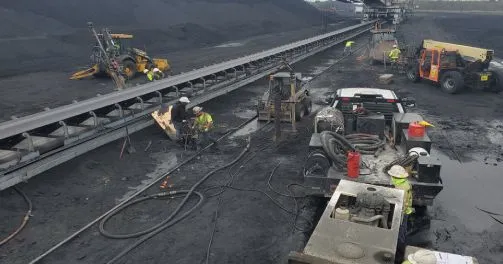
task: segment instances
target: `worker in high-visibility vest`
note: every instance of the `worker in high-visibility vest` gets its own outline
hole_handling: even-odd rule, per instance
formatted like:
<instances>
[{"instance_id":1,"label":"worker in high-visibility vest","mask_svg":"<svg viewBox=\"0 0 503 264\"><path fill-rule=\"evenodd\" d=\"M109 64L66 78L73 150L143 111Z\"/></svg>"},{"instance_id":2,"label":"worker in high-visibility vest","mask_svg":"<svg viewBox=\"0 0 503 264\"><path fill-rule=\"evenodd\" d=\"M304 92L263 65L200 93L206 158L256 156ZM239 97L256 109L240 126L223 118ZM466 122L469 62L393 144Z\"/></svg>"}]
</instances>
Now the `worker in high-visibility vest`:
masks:
<instances>
[{"instance_id":1,"label":"worker in high-visibility vest","mask_svg":"<svg viewBox=\"0 0 503 264\"><path fill-rule=\"evenodd\" d=\"M401 52L399 48L398 48L396 44L395 45L394 43L393 48L389 53L388 56L390 60L392 63L396 63L398 60L401 54Z\"/></svg>"},{"instance_id":2,"label":"worker in high-visibility vest","mask_svg":"<svg viewBox=\"0 0 503 264\"><path fill-rule=\"evenodd\" d=\"M213 120L211 115L207 113L202 111L203 107L196 106L192 109L195 116L196 116L194 121L193 128L195 128L198 133L198 138L196 142L198 150L204 147L210 143L213 143L213 148L216 149L217 141L211 136L213 125Z\"/></svg>"},{"instance_id":3,"label":"worker in high-visibility vest","mask_svg":"<svg viewBox=\"0 0 503 264\"><path fill-rule=\"evenodd\" d=\"M345 45L344 52L345 53L349 52L351 55L352 49L352 47L355 42L353 41L347 41Z\"/></svg>"},{"instance_id":4,"label":"worker in high-visibility vest","mask_svg":"<svg viewBox=\"0 0 503 264\"><path fill-rule=\"evenodd\" d=\"M143 73L146 74L147 80L151 82L154 81L154 74L153 70L145 69L144 69Z\"/></svg>"},{"instance_id":5,"label":"worker in high-visibility vest","mask_svg":"<svg viewBox=\"0 0 503 264\"><path fill-rule=\"evenodd\" d=\"M395 188L403 190L405 193L405 197L403 207L403 216L399 231L398 243L397 247L396 258L397 260L403 259L405 255L406 239L407 227L407 223L409 215L413 213L414 209L412 206L413 198L412 187L410 183L407 179L409 175L405 168L399 165L393 165L388 172L391 177L391 183Z\"/></svg>"}]
</instances>

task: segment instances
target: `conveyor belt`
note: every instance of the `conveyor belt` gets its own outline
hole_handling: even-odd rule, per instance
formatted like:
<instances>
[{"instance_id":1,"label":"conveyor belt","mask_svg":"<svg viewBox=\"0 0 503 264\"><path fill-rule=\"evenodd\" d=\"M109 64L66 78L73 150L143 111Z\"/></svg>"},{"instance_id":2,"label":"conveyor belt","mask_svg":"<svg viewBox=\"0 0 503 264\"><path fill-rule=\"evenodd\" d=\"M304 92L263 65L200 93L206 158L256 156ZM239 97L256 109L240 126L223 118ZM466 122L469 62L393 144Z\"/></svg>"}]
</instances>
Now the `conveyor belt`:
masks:
<instances>
[{"instance_id":1,"label":"conveyor belt","mask_svg":"<svg viewBox=\"0 0 503 264\"><path fill-rule=\"evenodd\" d=\"M239 58L176 75L163 80L108 94L52 109L46 111L0 123L0 190L4 189L26 180L42 172L107 143L125 136L126 132L133 133L153 124L149 114L158 109L161 104L173 104L179 96L187 96L192 99L189 107L202 103L246 85L276 71L281 64L282 59L294 63L363 33L371 29L374 21L357 25Z\"/></svg>"}]
</instances>

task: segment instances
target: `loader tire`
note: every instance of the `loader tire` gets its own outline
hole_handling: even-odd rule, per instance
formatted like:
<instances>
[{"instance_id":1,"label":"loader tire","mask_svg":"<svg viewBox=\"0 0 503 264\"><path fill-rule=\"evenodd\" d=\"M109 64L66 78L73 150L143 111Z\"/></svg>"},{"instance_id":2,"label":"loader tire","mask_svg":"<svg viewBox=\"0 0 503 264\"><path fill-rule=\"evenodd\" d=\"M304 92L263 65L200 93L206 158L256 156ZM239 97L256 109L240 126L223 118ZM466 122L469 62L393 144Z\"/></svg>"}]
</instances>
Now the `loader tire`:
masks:
<instances>
[{"instance_id":1,"label":"loader tire","mask_svg":"<svg viewBox=\"0 0 503 264\"><path fill-rule=\"evenodd\" d=\"M419 69L417 65L412 65L407 68L407 72L406 74L408 79L413 82L416 83L420 81L420 78Z\"/></svg>"},{"instance_id":2,"label":"loader tire","mask_svg":"<svg viewBox=\"0 0 503 264\"><path fill-rule=\"evenodd\" d=\"M464 81L463 77L461 73L456 71L447 71L449 72L445 72L441 78L440 85L442 90L447 93L451 94L455 94L461 91L464 87Z\"/></svg>"},{"instance_id":3,"label":"loader tire","mask_svg":"<svg viewBox=\"0 0 503 264\"><path fill-rule=\"evenodd\" d=\"M130 80L134 78L136 74L136 65L133 61L129 60L125 60L121 62L122 70L122 75L127 79L125 80Z\"/></svg>"},{"instance_id":4,"label":"loader tire","mask_svg":"<svg viewBox=\"0 0 503 264\"><path fill-rule=\"evenodd\" d=\"M499 73L501 72L492 71L493 78L490 85L490 92L496 93L500 93L503 89L503 74Z\"/></svg>"}]
</instances>

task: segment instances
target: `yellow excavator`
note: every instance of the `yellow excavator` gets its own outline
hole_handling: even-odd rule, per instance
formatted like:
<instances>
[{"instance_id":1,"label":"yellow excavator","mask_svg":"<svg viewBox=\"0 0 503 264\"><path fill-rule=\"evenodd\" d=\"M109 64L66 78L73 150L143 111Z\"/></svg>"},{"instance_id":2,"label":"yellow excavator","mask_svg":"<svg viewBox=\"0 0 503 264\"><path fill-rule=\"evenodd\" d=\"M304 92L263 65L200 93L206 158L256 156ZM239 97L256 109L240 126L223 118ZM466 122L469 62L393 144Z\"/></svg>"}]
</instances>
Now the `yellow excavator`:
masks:
<instances>
[{"instance_id":1,"label":"yellow excavator","mask_svg":"<svg viewBox=\"0 0 503 264\"><path fill-rule=\"evenodd\" d=\"M96 41L95 45L93 48L91 58L92 62L92 66L88 69L76 72L69 78L73 80L80 79L92 76L99 76L108 75L115 79L114 74L120 79L131 80L136 74L142 72L147 69L157 68L165 74L170 70L170 65L166 59L154 58L149 57L145 51L131 47L131 41L134 35L124 34L113 34L106 28L102 29L98 34L90 21L88 25Z\"/></svg>"}]
</instances>

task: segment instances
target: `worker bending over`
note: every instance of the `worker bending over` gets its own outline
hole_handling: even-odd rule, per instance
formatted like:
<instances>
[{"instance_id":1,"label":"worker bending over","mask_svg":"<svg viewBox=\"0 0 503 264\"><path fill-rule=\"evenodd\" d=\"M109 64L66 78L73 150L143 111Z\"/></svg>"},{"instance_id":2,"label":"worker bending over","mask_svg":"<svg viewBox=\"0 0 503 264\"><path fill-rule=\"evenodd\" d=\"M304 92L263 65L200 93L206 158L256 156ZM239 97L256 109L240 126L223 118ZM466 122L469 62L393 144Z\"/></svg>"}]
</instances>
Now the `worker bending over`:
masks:
<instances>
[{"instance_id":1,"label":"worker bending over","mask_svg":"<svg viewBox=\"0 0 503 264\"><path fill-rule=\"evenodd\" d=\"M176 139L179 141L183 141L182 135L181 133L183 129L183 125L187 122L188 116L186 109L187 104L191 102L190 101L187 97L181 97L173 106L171 110L171 122L173 125L176 131Z\"/></svg>"},{"instance_id":2,"label":"worker bending over","mask_svg":"<svg viewBox=\"0 0 503 264\"><path fill-rule=\"evenodd\" d=\"M198 150L206 146L210 143L214 143L213 147L217 147L214 145L218 142L211 136L213 125L213 120L210 114L202 111L202 107L197 106L193 108L193 112L195 115L194 128L198 132L197 147Z\"/></svg>"},{"instance_id":3,"label":"worker bending over","mask_svg":"<svg viewBox=\"0 0 503 264\"><path fill-rule=\"evenodd\" d=\"M405 168L399 165L393 165L388 172L391 177L391 182L395 188L403 190L405 193L405 198L403 206L403 216L399 231L398 244L397 246L396 259L398 261L404 260L406 243L407 223L409 215L413 213L414 209L412 206L413 198L412 187L410 183L407 178L409 175Z\"/></svg>"},{"instance_id":4,"label":"worker bending over","mask_svg":"<svg viewBox=\"0 0 503 264\"><path fill-rule=\"evenodd\" d=\"M150 82L154 81L154 74L153 70L145 69L144 69L143 73L146 74L147 80Z\"/></svg>"},{"instance_id":5,"label":"worker bending over","mask_svg":"<svg viewBox=\"0 0 503 264\"><path fill-rule=\"evenodd\" d=\"M401 54L401 52L399 48L398 48L396 44L395 45L394 43L393 48L389 53L388 56L391 63L397 63L398 60Z\"/></svg>"},{"instance_id":6,"label":"worker bending over","mask_svg":"<svg viewBox=\"0 0 503 264\"><path fill-rule=\"evenodd\" d=\"M353 41L347 41L345 45L344 51L345 55L347 53L351 54L352 52L352 47L355 42Z\"/></svg>"}]
</instances>

